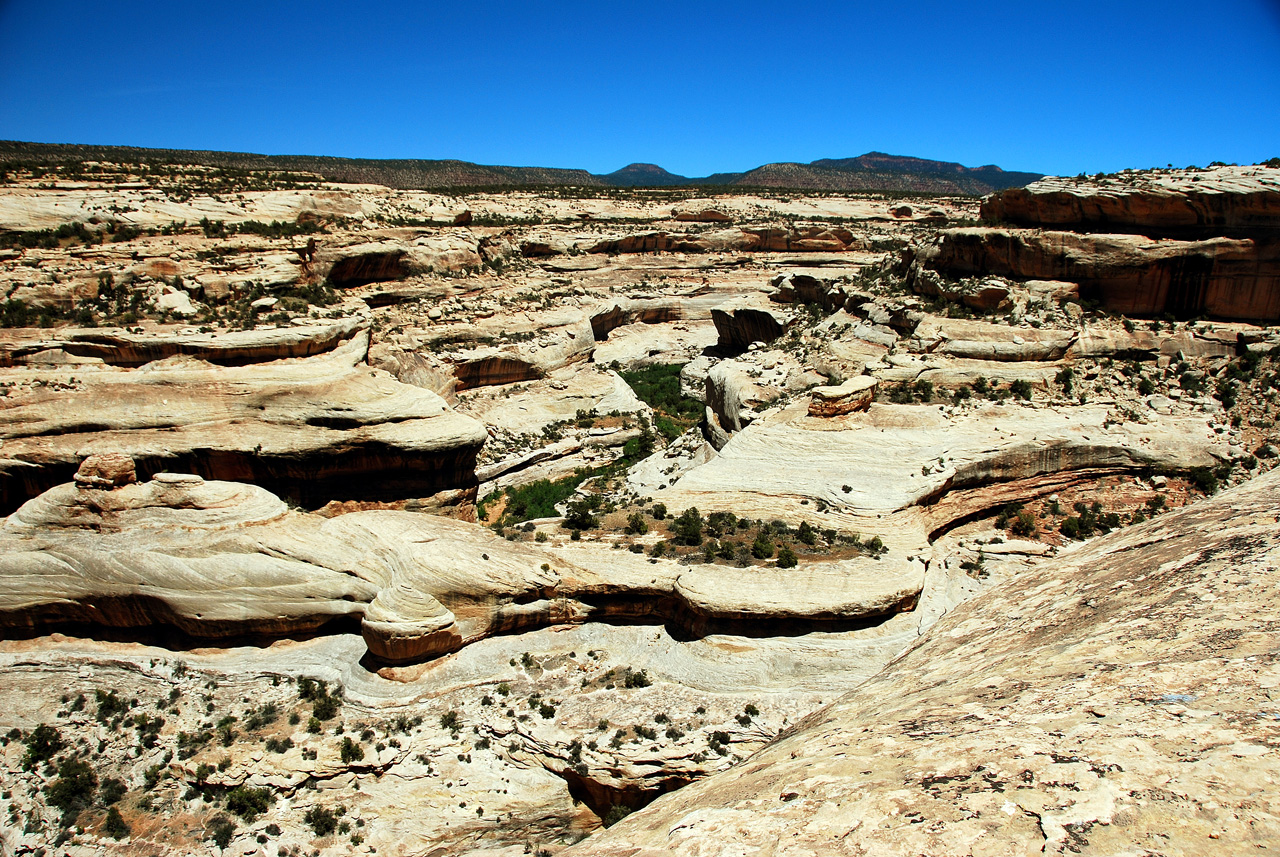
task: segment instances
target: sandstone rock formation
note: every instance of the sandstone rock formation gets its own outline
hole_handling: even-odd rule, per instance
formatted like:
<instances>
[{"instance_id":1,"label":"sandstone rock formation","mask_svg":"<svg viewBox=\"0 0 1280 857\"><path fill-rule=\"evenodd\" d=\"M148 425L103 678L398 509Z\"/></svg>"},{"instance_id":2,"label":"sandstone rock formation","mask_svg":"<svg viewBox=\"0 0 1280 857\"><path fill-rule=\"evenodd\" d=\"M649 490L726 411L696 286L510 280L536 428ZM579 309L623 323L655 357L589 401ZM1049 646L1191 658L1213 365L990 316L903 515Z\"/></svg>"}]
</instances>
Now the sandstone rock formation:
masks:
<instances>
[{"instance_id":1,"label":"sandstone rock formation","mask_svg":"<svg viewBox=\"0 0 1280 857\"><path fill-rule=\"evenodd\" d=\"M431 272L457 272L481 267L482 261L476 243L454 235L415 239L410 243L402 241L371 242L325 250L317 255L317 273L339 287L348 287L404 279L415 274Z\"/></svg>"},{"instance_id":2,"label":"sandstone rock formation","mask_svg":"<svg viewBox=\"0 0 1280 857\"><path fill-rule=\"evenodd\" d=\"M755 342L771 342L782 334L787 321L786 316L761 301L749 299L725 302L711 310L712 318L719 333L719 343L721 347L732 352L742 352Z\"/></svg>"},{"instance_id":3,"label":"sandstone rock formation","mask_svg":"<svg viewBox=\"0 0 1280 857\"><path fill-rule=\"evenodd\" d=\"M0 409L0 436L4 443L0 469L0 507L9 510L49 487L69 479L86 455L101 451L120 451L134 458L143 477L165 470L190 470L209 478L243 479L271 488L298 502L319 506L333 498L429 497L440 492L474 487L474 460L486 436L481 425L450 410L436 394L396 382L387 374L361 366L367 347L368 333L361 330L339 347L318 357L225 367L181 355L135 369L83 372L72 389L55 389L41 385L3 399Z\"/></svg>"},{"instance_id":4,"label":"sandstone rock formation","mask_svg":"<svg viewBox=\"0 0 1280 857\"><path fill-rule=\"evenodd\" d=\"M809 391L811 398L808 408L809 415L816 417L836 417L867 409L874 398L878 383L875 378L868 376L858 376L840 385L816 387Z\"/></svg>"},{"instance_id":5,"label":"sandstone rock formation","mask_svg":"<svg viewBox=\"0 0 1280 857\"><path fill-rule=\"evenodd\" d=\"M942 231L934 242L918 250L913 265L962 277L992 274L1024 279L1073 281L1113 312L1140 315L1170 313L1183 317L1203 315L1232 319L1274 321L1280 318L1280 243L1217 237L1195 241L1155 240L1136 235L1077 234L1069 232L980 227Z\"/></svg>"},{"instance_id":6,"label":"sandstone rock formation","mask_svg":"<svg viewBox=\"0 0 1280 857\"><path fill-rule=\"evenodd\" d=\"M981 215L990 222L1001 222L1024 228L977 228L946 230L914 254L916 289L933 294L952 291L921 273L934 270L955 278L994 274L1024 280L1064 280L1079 284L1083 298L1098 301L1110 311L1141 315L1210 316L1228 319L1275 321L1280 315L1280 170L1264 167L1220 167L1208 170L1133 172L1084 180L1051 178L1001 192L984 201Z\"/></svg>"},{"instance_id":7,"label":"sandstone rock formation","mask_svg":"<svg viewBox=\"0 0 1280 857\"><path fill-rule=\"evenodd\" d=\"M474 524L434 516L392 511L356 512L329 519L289 511L280 500L259 487L164 472L143 483L130 482L131 461L117 454L88 458L76 483L58 486L21 506L0 529L0 628L28 632L73 623L129 628L169 626L195 638L280 637L314 630L339 617L358 618L368 650L382 661L405 662L440 656L497 633L514 633L546 625L656 615L694 637L737 629L838 627L914 608L922 588L924 565L913 558L882 563L868 559L809 565L785 581L754 570L647 568L640 577L607 556L584 569L529 545L513 544Z\"/></svg>"},{"instance_id":8,"label":"sandstone rock formation","mask_svg":"<svg viewBox=\"0 0 1280 857\"><path fill-rule=\"evenodd\" d=\"M686 203L733 221L674 221L672 195L612 189L598 193L465 192L463 195L305 182L307 190L205 195L201 177L174 173L172 186L108 165L70 186L58 175L17 169L0 189L0 472L14 513L0 525L0 667L9 683L0 728L1 852L156 853L169 857L210 849L205 837L220 813L236 823L227 853L554 853L603 822L718 772L756 777L746 757L884 668L970 599L1005 583L1031 604L1088 553L1090 534L1157 517L1157 530L1130 529L1134 556L1162 550L1154 541L1182 526L1168 511L1276 466L1280 328L1244 323L1116 318L1095 305L1096 288L1062 275L1115 256L1099 277L1153 270L1142 253L1263 245L1264 232L1074 235L1065 261L1047 236L1027 240L1029 268L1053 279L954 271L922 264L932 251L959 244L940 220L973 221L977 200L712 192ZM117 842L104 831L105 804L84 809L60 845L61 813L47 801L59 763L85 752L102 781L118 777L126 786L119 807L132 837ZM1056 803L1001 804L973 822L950 810L901 827L992 822L1020 829L1038 812L1052 839L1056 816L1077 787L1106 801L1071 762L1033 757L1031 786L1052 790ZM959 648L936 651L927 681L878 679L876 705L903 692L885 724L927 717L950 679L986 656L965 636L958 666L944 660ZM981 629L1001 657L1054 631L1030 616ZM52 724L69 741L54 766L23 767L39 723ZM1058 818L1069 845L1129 829L1127 807L1107 827ZM241 787L267 791L269 807L251 820L231 811L230 793ZM318 840L306 817L323 809L351 826ZM316 684L326 680L341 710L313 724ZM139 706L99 721L97 690ZM805 779L779 807L810 807ZM1016 247L1030 227L989 229ZM891 747L853 773L894 765ZM695 849L752 847L729 835ZM835 809L818 810L805 824L824 831ZM970 721L945 708L948 735ZM1238 811L1257 827L1269 816L1255 807ZM894 262L913 243L915 268Z\"/></svg>"},{"instance_id":9,"label":"sandstone rock formation","mask_svg":"<svg viewBox=\"0 0 1280 857\"><path fill-rule=\"evenodd\" d=\"M1268 629L1280 620L1280 604L1274 595L1280 548L1274 519L1280 481L1274 474L1199 505L1099 541L1026 573L953 610L923 639L871 681L795 726L744 764L666 797L568 853L585 855L730 854L917 854L1108 853L1146 849L1168 853L1209 853L1274 846L1278 811L1273 791L1264 785L1280 774L1268 717L1257 714L1279 682Z\"/></svg>"},{"instance_id":10,"label":"sandstone rock formation","mask_svg":"<svg viewBox=\"0 0 1280 857\"><path fill-rule=\"evenodd\" d=\"M1129 171L1113 176L1100 176L1089 179L1045 178L1024 187L1005 189L984 200L980 215L987 220L1029 226L1097 232L1137 232L1148 236L1187 237L1275 235L1280 229L1280 170L1263 166L1220 167L1203 170L1173 170Z\"/></svg>"}]
</instances>

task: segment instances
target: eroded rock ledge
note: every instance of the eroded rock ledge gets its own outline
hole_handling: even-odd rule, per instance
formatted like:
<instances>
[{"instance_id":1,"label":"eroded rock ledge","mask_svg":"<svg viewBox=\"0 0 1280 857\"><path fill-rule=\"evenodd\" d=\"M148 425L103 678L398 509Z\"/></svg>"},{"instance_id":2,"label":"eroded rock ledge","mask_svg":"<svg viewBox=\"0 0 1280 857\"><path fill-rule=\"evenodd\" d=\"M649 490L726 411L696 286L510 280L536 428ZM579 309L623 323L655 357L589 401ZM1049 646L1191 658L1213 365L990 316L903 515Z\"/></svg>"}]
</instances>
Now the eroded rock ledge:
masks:
<instances>
[{"instance_id":1,"label":"eroded rock ledge","mask_svg":"<svg viewBox=\"0 0 1280 857\"><path fill-rule=\"evenodd\" d=\"M154 362L140 369L85 371L72 390L36 385L23 394L5 397L0 405L0 512L9 512L24 501L70 478L87 453L117 451L131 456L144 476L167 470L180 470L211 478L257 483L304 505L317 507L335 498L365 500L420 498L475 488L474 461L487 436L481 424L452 410L434 393L395 381L389 374L362 365L368 346L368 330L361 330L341 345L316 357L225 367L184 355Z\"/></svg>"},{"instance_id":2,"label":"eroded rock ledge","mask_svg":"<svg viewBox=\"0 0 1280 857\"><path fill-rule=\"evenodd\" d=\"M389 511L358 512L329 519L290 510L262 487L204 480L194 475L161 474L149 482L130 482L125 468L89 459L78 483L61 485L25 504L0 527L0 628L26 633L63 623L87 623L123 629L167 624L193 637L209 639L246 635L281 636L309 632L342 617L359 620L369 651L382 661L399 662L435 657L491 635L584 621L666 622L688 638L759 623L771 633L855 626L914 607L923 585L925 562L914 558L858 559L806 565L780 580L775 572L715 567L715 573L616 553L579 565L532 546L509 542L476 525L435 516ZM93 473L113 473L106 486Z\"/></svg>"}]
</instances>

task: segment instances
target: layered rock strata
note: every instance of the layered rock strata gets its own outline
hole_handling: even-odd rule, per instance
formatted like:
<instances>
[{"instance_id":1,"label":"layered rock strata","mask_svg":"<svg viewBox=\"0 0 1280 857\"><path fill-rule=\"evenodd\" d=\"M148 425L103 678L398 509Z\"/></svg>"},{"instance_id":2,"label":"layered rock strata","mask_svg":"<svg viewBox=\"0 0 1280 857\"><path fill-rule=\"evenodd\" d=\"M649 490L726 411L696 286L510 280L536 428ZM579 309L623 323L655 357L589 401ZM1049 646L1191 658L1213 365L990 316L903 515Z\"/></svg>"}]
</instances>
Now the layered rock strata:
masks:
<instances>
[{"instance_id":1,"label":"layered rock strata","mask_svg":"<svg viewBox=\"0 0 1280 857\"><path fill-rule=\"evenodd\" d=\"M642 573L608 555L582 554L591 563L581 566L529 545L509 542L476 525L435 516L389 511L356 512L329 519L290 511L282 501L260 487L164 473L147 482L128 482L123 457L103 457L84 464L79 482L58 486L23 505L0 529L0 627L24 634L72 623L132 629L170 627L199 639L288 636L313 631L336 619L358 620L369 651L383 661L402 662L440 656L488 636L565 623L651 621L657 617L691 637L733 630L752 633L855 627L914 607L924 583L925 564L915 558L846 560L806 565L783 581L770 571L642 563Z\"/></svg>"},{"instance_id":2,"label":"layered rock strata","mask_svg":"<svg viewBox=\"0 0 1280 857\"><path fill-rule=\"evenodd\" d=\"M87 454L117 450L134 458L143 477L171 469L262 485L304 505L320 506L332 499L393 499L475 488L474 463L487 434L480 424L451 410L438 395L397 382L386 373L363 366L369 334L362 330L341 346L317 357L224 368L191 357L174 357L134 370L84 371L69 390L41 384L0 400L0 510L9 511L49 487L68 480Z\"/></svg>"},{"instance_id":3,"label":"layered rock strata","mask_svg":"<svg viewBox=\"0 0 1280 857\"><path fill-rule=\"evenodd\" d=\"M955 609L914 646L870 681L802 721L742 764L665 797L567 853L578 855L741 854L1005 855L1010 854L1216 853L1274 847L1280 842L1280 806L1269 784L1280 776L1273 719L1266 711L1280 681L1274 658L1274 628L1280 625L1280 538L1275 523L1280 477L1273 473L1198 505L1095 541L1054 562L1040 564Z\"/></svg>"}]
</instances>

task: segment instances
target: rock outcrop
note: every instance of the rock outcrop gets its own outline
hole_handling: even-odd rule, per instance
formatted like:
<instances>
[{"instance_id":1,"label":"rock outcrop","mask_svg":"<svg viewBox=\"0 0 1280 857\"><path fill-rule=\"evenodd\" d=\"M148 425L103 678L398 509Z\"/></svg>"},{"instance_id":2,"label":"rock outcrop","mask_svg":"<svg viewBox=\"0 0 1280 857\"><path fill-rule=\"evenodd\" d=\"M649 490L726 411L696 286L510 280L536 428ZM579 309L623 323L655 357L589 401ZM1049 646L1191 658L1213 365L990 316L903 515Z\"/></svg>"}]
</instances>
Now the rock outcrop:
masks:
<instances>
[{"instance_id":1,"label":"rock outcrop","mask_svg":"<svg viewBox=\"0 0 1280 857\"><path fill-rule=\"evenodd\" d=\"M260 487L163 472L148 482L128 483L128 459L116 455L87 460L77 483L57 486L23 505L0 528L0 630L22 634L77 623L132 629L164 626L201 639L286 636L313 631L340 617L359 621L368 650L382 661L403 662L439 656L491 635L517 632L553 624L662 618L686 635L838 629L913 608L922 589L924 565L913 559L880 562L868 559L809 564L784 581L773 572L715 567L684 569L668 561L641 574L603 553L594 567L581 567L530 545L510 542L477 525L429 515L390 511L357 512L330 518L289 511L284 503Z\"/></svg>"},{"instance_id":2,"label":"rock outcrop","mask_svg":"<svg viewBox=\"0 0 1280 857\"><path fill-rule=\"evenodd\" d=\"M1045 178L1024 187L1006 189L985 199L981 209L982 219L1019 225L1093 232L1136 232L1153 237L1201 237L1224 236L1249 237L1280 236L1280 169L1260 166L1222 167L1199 170L1153 170L1087 178Z\"/></svg>"},{"instance_id":3,"label":"rock outcrop","mask_svg":"<svg viewBox=\"0 0 1280 857\"><path fill-rule=\"evenodd\" d=\"M815 387L810 392L811 399L808 408L809 416L828 417L843 416L854 412L867 410L875 396L878 383L874 377L866 376L858 376L839 385Z\"/></svg>"},{"instance_id":4,"label":"rock outcrop","mask_svg":"<svg viewBox=\"0 0 1280 857\"><path fill-rule=\"evenodd\" d=\"M1024 280L1062 280L1079 284L1083 299L1099 301L1107 310L1134 315L1210 316L1227 319L1270 321L1280 319L1280 170L1264 167L1220 167L1205 171L1158 171L1085 179L1051 178L997 193L983 202L982 215L988 222L1014 225L946 230L914 253L912 278L918 291L935 294L953 291L921 273L933 270L953 278L993 275ZM967 291L962 299L976 306Z\"/></svg>"},{"instance_id":5,"label":"rock outcrop","mask_svg":"<svg viewBox=\"0 0 1280 857\"><path fill-rule=\"evenodd\" d=\"M181 355L224 366L239 366L282 359L308 357L330 351L363 334L369 326L364 318L345 318L336 320L307 320L295 325L232 331L197 331L133 333L123 329L66 329L51 337L41 332L28 337L13 336L0 347L0 366L50 363L54 352L84 363L98 363L122 367L134 367Z\"/></svg>"},{"instance_id":6,"label":"rock outcrop","mask_svg":"<svg viewBox=\"0 0 1280 857\"><path fill-rule=\"evenodd\" d=\"M766 302L750 298L730 300L712 309L711 316L719 335L719 346L732 352L743 352L753 343L759 342L764 343L771 342L783 333L787 320L786 315L770 307Z\"/></svg>"},{"instance_id":7,"label":"rock outcrop","mask_svg":"<svg viewBox=\"0 0 1280 857\"><path fill-rule=\"evenodd\" d=\"M444 235L418 238L411 241L389 240L362 243L333 249L326 249L317 254L315 273L338 287L351 287L374 283L400 280L417 274L432 273L451 273L478 269L483 263L477 242L458 235Z\"/></svg>"},{"instance_id":8,"label":"rock outcrop","mask_svg":"<svg viewBox=\"0 0 1280 857\"><path fill-rule=\"evenodd\" d=\"M685 204L672 210L672 218L677 221L686 222L725 223L732 222L732 216L722 208L708 205Z\"/></svg>"},{"instance_id":9,"label":"rock outcrop","mask_svg":"<svg viewBox=\"0 0 1280 857\"><path fill-rule=\"evenodd\" d=\"M959 277L994 275L1030 280L1066 280L1080 284L1082 297L1091 296L1109 310L1125 314L1146 315L1170 313L1182 317L1202 315L1231 319L1270 321L1280 319L1280 242L1264 242L1251 239L1212 238L1192 241L1154 240L1138 235L1081 234L1061 231L980 227L942 231L933 242L916 250L913 266Z\"/></svg>"},{"instance_id":10,"label":"rock outcrop","mask_svg":"<svg viewBox=\"0 0 1280 857\"><path fill-rule=\"evenodd\" d=\"M115 450L133 457L143 478L168 469L195 472L207 478L253 482L308 506L319 506L333 499L379 499L432 496L441 492L475 487L474 462L487 434L478 423L449 409L439 395L397 382L385 373L362 366L368 340L363 330L343 345L317 357L226 367L183 356L152 363L140 369L84 372L71 390L40 385L0 400L0 437L4 441L0 470L0 510L10 511L27 499L71 477L86 454Z\"/></svg>"},{"instance_id":11,"label":"rock outcrop","mask_svg":"<svg viewBox=\"0 0 1280 857\"><path fill-rule=\"evenodd\" d=\"M1042 564L956 608L904 655L859 688L800 722L743 764L665 797L567 853L578 855L771 854L997 855L1035 853L1111 854L1120 852L1215 853L1275 847L1280 806L1268 784L1280 775L1267 699L1280 687L1272 630L1280 621L1280 537L1274 523L1280 479L1273 473L1211 500L1096 541L1052 563Z\"/></svg>"}]
</instances>

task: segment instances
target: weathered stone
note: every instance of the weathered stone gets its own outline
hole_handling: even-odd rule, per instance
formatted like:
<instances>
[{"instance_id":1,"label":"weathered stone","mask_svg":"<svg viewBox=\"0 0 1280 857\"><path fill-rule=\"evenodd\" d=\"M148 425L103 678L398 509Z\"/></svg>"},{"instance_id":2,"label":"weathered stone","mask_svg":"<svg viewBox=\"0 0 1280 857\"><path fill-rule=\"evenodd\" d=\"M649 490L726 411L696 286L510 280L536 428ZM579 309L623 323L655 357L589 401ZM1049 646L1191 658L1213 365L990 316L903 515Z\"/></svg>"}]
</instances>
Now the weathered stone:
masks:
<instances>
[{"instance_id":1,"label":"weathered stone","mask_svg":"<svg viewBox=\"0 0 1280 857\"><path fill-rule=\"evenodd\" d=\"M737 299L721 304L711 310L712 319L719 334L719 346L732 351L742 351L755 342L771 342L782 334L787 320L785 315L771 308L764 301L749 299Z\"/></svg>"},{"instance_id":2,"label":"weathered stone","mask_svg":"<svg viewBox=\"0 0 1280 857\"><path fill-rule=\"evenodd\" d=\"M103 453L89 456L81 464L75 474L74 481L78 486L90 488L116 488L137 482L135 464L131 457L118 453Z\"/></svg>"},{"instance_id":3,"label":"weathered stone","mask_svg":"<svg viewBox=\"0 0 1280 857\"><path fill-rule=\"evenodd\" d=\"M873 377L864 375L849 380L837 386L816 387L810 391L811 398L808 408L809 416L826 417L842 416L857 411L866 410L874 399L878 381Z\"/></svg>"},{"instance_id":4,"label":"weathered stone","mask_svg":"<svg viewBox=\"0 0 1280 857\"><path fill-rule=\"evenodd\" d=\"M718 207L693 204L685 204L672 210L672 216L674 220L686 222L702 222L725 223L733 222L732 216L724 210Z\"/></svg>"},{"instance_id":5,"label":"weathered stone","mask_svg":"<svg viewBox=\"0 0 1280 857\"><path fill-rule=\"evenodd\" d=\"M942 231L933 242L916 250L914 270L931 269L956 277L993 275L1033 280L1070 280L1096 295L1108 310L1126 314L1147 315L1169 313L1182 316L1207 315L1227 319L1280 320L1280 241L1261 242L1250 239L1212 238L1192 241L1154 240L1137 235L1089 234L1042 230L976 227Z\"/></svg>"}]
</instances>

